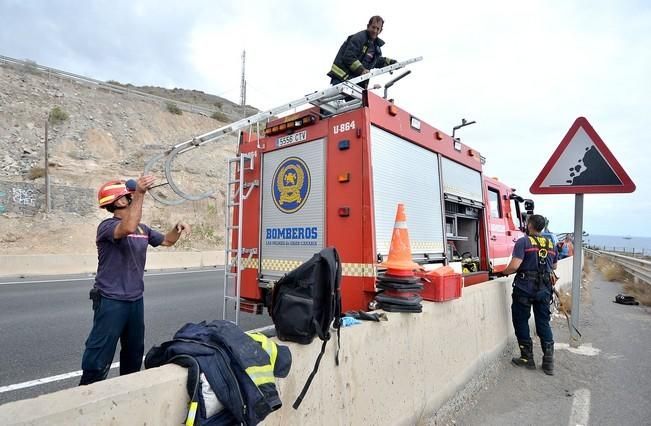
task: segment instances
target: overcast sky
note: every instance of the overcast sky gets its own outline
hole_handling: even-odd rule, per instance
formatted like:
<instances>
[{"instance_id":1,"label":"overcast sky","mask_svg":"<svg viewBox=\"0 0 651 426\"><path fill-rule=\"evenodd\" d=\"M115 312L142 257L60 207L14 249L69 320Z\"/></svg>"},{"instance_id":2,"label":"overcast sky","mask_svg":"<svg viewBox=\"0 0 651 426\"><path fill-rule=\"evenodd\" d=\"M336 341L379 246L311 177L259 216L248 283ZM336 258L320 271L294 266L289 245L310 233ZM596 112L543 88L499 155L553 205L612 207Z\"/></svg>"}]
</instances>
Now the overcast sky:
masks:
<instances>
[{"instance_id":1,"label":"overcast sky","mask_svg":"<svg viewBox=\"0 0 651 426\"><path fill-rule=\"evenodd\" d=\"M650 178L651 140L647 127L651 122L651 4L648 0L534 1L382 1L367 2L335 1L167 1L163 0L43 1L0 0L0 54L106 80L202 90L239 102L241 51L247 49L248 104L265 110L328 86L327 72L339 46L348 35L365 28L369 17L377 13L385 18L383 54L399 60L423 55L424 61L411 67L412 75L394 86L391 93L397 104L447 133L464 117L478 123L460 131L463 142L480 151L487 158L485 173L508 183L524 195L577 116L586 116L638 187L632 195L585 195L584 229L593 234L650 236L651 200ZM573 229L573 196L536 195L537 211L550 217L552 230L563 232Z\"/></svg>"}]
</instances>

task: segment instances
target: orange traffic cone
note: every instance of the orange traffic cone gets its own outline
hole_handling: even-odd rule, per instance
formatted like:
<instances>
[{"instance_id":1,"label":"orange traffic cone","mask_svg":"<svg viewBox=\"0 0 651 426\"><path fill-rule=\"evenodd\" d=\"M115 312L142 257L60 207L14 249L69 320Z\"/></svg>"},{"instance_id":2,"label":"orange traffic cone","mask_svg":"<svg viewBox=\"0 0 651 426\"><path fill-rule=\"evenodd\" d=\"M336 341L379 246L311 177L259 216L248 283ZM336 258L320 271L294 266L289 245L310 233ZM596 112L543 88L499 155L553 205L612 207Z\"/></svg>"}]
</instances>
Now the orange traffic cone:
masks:
<instances>
[{"instance_id":1,"label":"orange traffic cone","mask_svg":"<svg viewBox=\"0 0 651 426\"><path fill-rule=\"evenodd\" d=\"M414 270L421 268L418 264L412 261L411 251L406 219L404 204L399 203L398 206L390 248L387 260L379 265L387 268L386 275L403 276L414 276Z\"/></svg>"}]
</instances>

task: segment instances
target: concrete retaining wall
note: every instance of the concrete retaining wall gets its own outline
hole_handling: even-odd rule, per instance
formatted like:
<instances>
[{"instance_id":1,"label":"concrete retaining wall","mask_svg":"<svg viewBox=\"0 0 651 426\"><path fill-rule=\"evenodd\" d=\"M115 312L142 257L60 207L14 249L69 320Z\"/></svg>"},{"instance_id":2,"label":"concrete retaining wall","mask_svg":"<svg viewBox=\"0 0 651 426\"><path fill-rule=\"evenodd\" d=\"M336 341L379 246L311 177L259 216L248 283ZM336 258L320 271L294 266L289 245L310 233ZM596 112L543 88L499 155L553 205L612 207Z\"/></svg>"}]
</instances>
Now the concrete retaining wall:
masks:
<instances>
[{"instance_id":1,"label":"concrete retaining wall","mask_svg":"<svg viewBox=\"0 0 651 426\"><path fill-rule=\"evenodd\" d=\"M294 360L289 378L277 381L284 406L266 419L264 425L330 425L337 424L412 425L430 417L478 372L497 357L513 337L510 315L511 278L503 278L464 289L462 298L444 303L425 303L423 314L388 314L389 322L368 323L343 329L339 368L334 365L335 343L330 342L319 371L300 409L294 411L291 406L312 368L320 347L319 341L307 346L290 344ZM173 365L159 368L78 388L0 406L0 424L55 424L78 425L94 423L111 424L180 424L184 420L188 399L184 389L187 376L184 370ZM571 259L559 263L559 274L563 283L571 279Z\"/></svg>"},{"instance_id":2,"label":"concrete retaining wall","mask_svg":"<svg viewBox=\"0 0 651 426\"><path fill-rule=\"evenodd\" d=\"M0 276L43 275L90 273L95 273L97 269L97 254L87 255L10 255L0 256ZM171 251L157 252L150 251L147 255L146 269L151 270L224 265L224 251L191 252L175 252Z\"/></svg>"}]
</instances>

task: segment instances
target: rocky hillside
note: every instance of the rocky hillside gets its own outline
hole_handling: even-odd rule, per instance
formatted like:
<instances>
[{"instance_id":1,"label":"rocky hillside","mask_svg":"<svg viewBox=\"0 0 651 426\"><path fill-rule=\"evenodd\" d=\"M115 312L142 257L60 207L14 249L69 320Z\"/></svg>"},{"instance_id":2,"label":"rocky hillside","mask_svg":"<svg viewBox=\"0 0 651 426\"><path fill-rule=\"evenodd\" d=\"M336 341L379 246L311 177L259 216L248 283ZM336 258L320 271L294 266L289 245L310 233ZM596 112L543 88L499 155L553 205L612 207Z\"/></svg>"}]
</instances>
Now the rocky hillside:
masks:
<instances>
[{"instance_id":1,"label":"rocky hillside","mask_svg":"<svg viewBox=\"0 0 651 426\"><path fill-rule=\"evenodd\" d=\"M43 253L91 253L95 252L94 237L97 224L106 215L106 211L96 208L95 192L100 184L110 179L135 177L141 174L146 161L170 146L219 127L241 115L240 108L230 101L197 91L148 87L137 89L174 100L220 109L213 117L176 110L173 103L151 101L41 74L27 68L1 65L0 71L0 234L3 254ZM216 190L215 194L208 199L172 207L155 202L150 196L146 202L142 221L164 230L180 219L194 226L193 235L176 248L186 250L216 249L223 244L223 210L226 160L234 155L236 140L232 137L224 141L195 150L178 158L174 163L174 179L186 192L195 193ZM39 188L44 188L45 126L48 121L49 171L53 191L66 191L59 194L57 207L46 213ZM159 189L161 197L178 198L164 186ZM153 170L160 182L166 182L160 165ZM21 209L17 202L27 206L31 203L32 209ZM34 199L25 199L25 191L33 195ZM34 208L36 202L43 204L43 208Z\"/></svg>"}]
</instances>

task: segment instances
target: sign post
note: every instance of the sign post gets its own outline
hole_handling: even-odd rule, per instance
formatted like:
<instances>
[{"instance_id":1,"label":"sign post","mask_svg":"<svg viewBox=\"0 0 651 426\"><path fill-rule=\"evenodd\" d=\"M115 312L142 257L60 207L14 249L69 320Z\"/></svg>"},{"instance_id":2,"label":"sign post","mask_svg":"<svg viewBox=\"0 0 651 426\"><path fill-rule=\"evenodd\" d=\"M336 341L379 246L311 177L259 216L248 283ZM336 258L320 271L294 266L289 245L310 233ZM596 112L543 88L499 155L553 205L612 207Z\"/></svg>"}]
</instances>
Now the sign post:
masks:
<instances>
[{"instance_id":1,"label":"sign post","mask_svg":"<svg viewBox=\"0 0 651 426\"><path fill-rule=\"evenodd\" d=\"M570 345L577 348L580 344L580 337L577 332L580 318L580 293L583 253L582 246L584 193L629 193L635 191L635 185L585 117L578 117L529 189L532 194L575 194L574 239L574 253L572 273L572 300Z\"/></svg>"},{"instance_id":2,"label":"sign post","mask_svg":"<svg viewBox=\"0 0 651 426\"><path fill-rule=\"evenodd\" d=\"M574 348L580 346L580 337L577 332L579 326L580 308L580 289L582 273L582 263L583 255L582 244L583 222L583 208L584 194L575 194L574 238L574 251L572 273L572 296L571 317L570 344Z\"/></svg>"}]
</instances>

